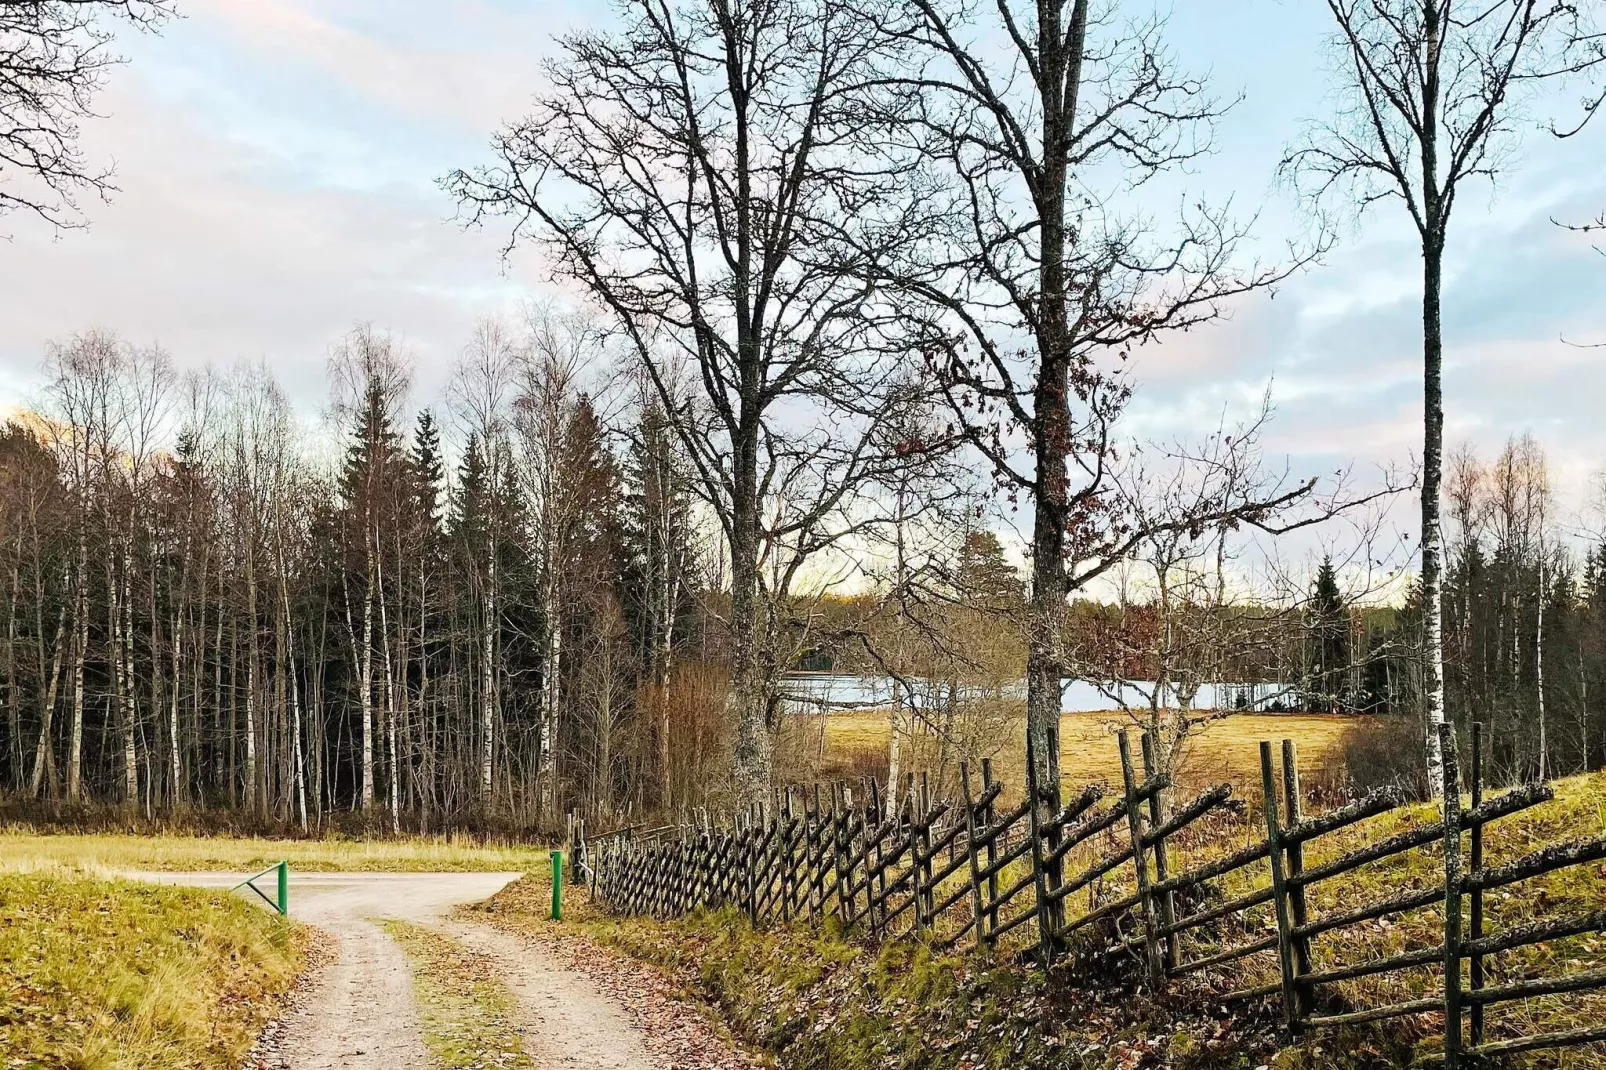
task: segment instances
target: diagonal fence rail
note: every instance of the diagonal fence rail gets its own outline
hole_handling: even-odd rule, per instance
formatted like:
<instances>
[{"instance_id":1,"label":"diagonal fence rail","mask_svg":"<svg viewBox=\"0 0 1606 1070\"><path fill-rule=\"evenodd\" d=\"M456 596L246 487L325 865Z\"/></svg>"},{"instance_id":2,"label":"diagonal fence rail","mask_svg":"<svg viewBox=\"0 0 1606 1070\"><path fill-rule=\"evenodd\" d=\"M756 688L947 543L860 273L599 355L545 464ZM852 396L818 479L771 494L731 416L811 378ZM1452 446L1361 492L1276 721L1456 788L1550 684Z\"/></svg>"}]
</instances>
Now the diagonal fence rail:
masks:
<instances>
[{"instance_id":1,"label":"diagonal fence rail","mask_svg":"<svg viewBox=\"0 0 1606 1070\"><path fill-rule=\"evenodd\" d=\"M289 894L288 861L280 861L234 885L230 890L236 891L242 888L248 888L282 916L288 916ZM256 882L270 874L276 875L275 895L270 897Z\"/></svg>"},{"instance_id":2,"label":"diagonal fence rail","mask_svg":"<svg viewBox=\"0 0 1606 1070\"><path fill-rule=\"evenodd\" d=\"M1152 991L1186 980L1204 982L1225 1003L1273 998L1290 1034L1412 1015L1442 1015L1445 1067L1472 1066L1487 1057L1606 1040L1606 1022L1526 1034L1518 1016L1493 1040L1487 1018L1498 1006L1538 996L1580 995L1606 987L1606 969L1491 983L1490 965L1504 952L1606 929L1606 911L1538 918L1491 933L1485 897L1495 890L1606 859L1606 838L1556 842L1494 866L1486 859L1487 836L1499 821L1553 801L1550 786L1531 783L1485 798L1480 727L1473 725L1468 783L1463 786L1452 729L1442 728L1448 790L1438 820L1427 820L1390 788L1324 813L1306 816L1294 742L1261 743L1262 795L1257 822L1236 819L1245 808L1223 783L1177 805L1146 734L1136 761L1126 732L1119 737L1123 774L1119 797L1090 784L1047 820L1038 821L1028 800L1006 807L989 761L981 761L979 784L962 765L958 798L935 800L924 776L908 778L894 795L872 780L785 793L726 824L630 830L586 844L586 875L595 900L616 913L667 918L697 910L735 907L756 923L827 920L877 940L917 936L944 950L968 946L988 952L1004 945L1048 964L1070 954L1098 961L1125 955ZM1433 941L1375 958L1354 958L1362 941L1340 939L1348 932L1414 915ZM1420 992L1425 970L1433 993L1375 1006L1356 1006L1335 986L1361 978L1412 977ZM1372 898L1361 874L1397 871L1411 879ZM1254 841L1221 852L1223 826L1262 832Z\"/></svg>"}]
</instances>

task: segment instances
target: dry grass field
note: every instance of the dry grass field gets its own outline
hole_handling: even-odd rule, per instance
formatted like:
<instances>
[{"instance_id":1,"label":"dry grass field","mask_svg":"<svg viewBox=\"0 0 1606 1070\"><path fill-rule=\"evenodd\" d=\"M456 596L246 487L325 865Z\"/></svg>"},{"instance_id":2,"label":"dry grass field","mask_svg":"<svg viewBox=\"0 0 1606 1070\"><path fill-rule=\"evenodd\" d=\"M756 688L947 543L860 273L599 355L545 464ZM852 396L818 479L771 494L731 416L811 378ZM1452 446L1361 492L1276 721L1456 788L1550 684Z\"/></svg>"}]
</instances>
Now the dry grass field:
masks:
<instances>
[{"instance_id":1,"label":"dry grass field","mask_svg":"<svg viewBox=\"0 0 1606 1070\"><path fill-rule=\"evenodd\" d=\"M1259 741L1289 738L1297 742L1302 768L1309 773L1333 764L1340 739L1357 721L1356 717L1338 715L1235 713L1205 723L1194 730L1186 747L1179 780L1191 785L1228 781L1236 785L1259 784ZM1103 779L1118 785L1121 775L1116 731L1134 722L1114 712L1067 713L1061 721L1061 762L1064 781L1080 784ZM833 714L824 720L823 765L827 768L849 768L869 754L882 755L887 751L888 723L885 713ZM993 757L1005 780L1024 763L1023 727L1017 727Z\"/></svg>"},{"instance_id":2,"label":"dry grass field","mask_svg":"<svg viewBox=\"0 0 1606 1070\"><path fill-rule=\"evenodd\" d=\"M232 1070L243 1065L247 1051L302 965L308 933L229 893L97 878L64 872L0 872L0 1064L8 1068L72 1068L76 1070Z\"/></svg>"},{"instance_id":3,"label":"dry grass field","mask_svg":"<svg viewBox=\"0 0 1606 1070\"><path fill-rule=\"evenodd\" d=\"M485 845L469 838L413 837L369 841L340 839L315 840L159 835L40 833L24 828L0 828L0 872L69 868L103 875L132 870L179 871L232 871L244 875L283 860L302 872L497 872L524 871L547 863L547 851L531 846Z\"/></svg>"}]
</instances>

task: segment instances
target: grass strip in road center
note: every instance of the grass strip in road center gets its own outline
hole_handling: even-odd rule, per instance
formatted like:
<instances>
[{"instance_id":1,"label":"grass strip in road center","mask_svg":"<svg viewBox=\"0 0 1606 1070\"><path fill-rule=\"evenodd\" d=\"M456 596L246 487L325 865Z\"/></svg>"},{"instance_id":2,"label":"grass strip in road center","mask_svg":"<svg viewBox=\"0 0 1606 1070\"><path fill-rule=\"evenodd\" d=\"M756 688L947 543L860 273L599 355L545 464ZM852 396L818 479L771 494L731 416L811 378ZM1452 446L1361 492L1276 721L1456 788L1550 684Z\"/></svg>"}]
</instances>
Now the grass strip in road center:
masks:
<instances>
[{"instance_id":1,"label":"grass strip in road center","mask_svg":"<svg viewBox=\"0 0 1606 1070\"><path fill-rule=\"evenodd\" d=\"M428 927L400 920L382 921L385 931L402 946L413 969L415 992L425 1044L432 1056L437 1070L533 1070L535 1063L523 1048L516 1020L516 1001L498 975L491 959L462 945L459 941Z\"/></svg>"}]
</instances>

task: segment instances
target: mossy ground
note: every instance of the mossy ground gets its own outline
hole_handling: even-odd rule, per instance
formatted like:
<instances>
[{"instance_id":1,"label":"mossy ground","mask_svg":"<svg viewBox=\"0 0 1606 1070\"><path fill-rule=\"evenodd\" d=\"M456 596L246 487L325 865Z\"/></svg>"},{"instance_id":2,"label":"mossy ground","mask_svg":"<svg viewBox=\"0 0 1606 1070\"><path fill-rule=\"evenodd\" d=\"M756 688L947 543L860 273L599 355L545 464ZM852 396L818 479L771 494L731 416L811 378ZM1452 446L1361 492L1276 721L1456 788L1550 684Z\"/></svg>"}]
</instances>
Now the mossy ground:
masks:
<instances>
[{"instance_id":1,"label":"mossy ground","mask_svg":"<svg viewBox=\"0 0 1606 1070\"><path fill-rule=\"evenodd\" d=\"M396 919L383 922L385 930L402 946L412 966L424 1041L438 1070L526 1070L536 1065L524 1050L515 1020L516 1003L490 960L437 930Z\"/></svg>"},{"instance_id":2,"label":"mossy ground","mask_svg":"<svg viewBox=\"0 0 1606 1070\"><path fill-rule=\"evenodd\" d=\"M1606 835L1606 772L1555 781L1556 799L1496 822L1485 831L1485 864L1491 866L1515 860L1547 845ZM1485 900L1485 932L1496 933L1527 922L1582 915L1606 909L1606 866L1598 863L1569 868L1488 893ZM1411 890L1443 887L1443 850L1437 843L1368 865L1311 889L1310 910L1313 917L1340 912ZM1443 943L1443 910L1435 905L1316 937L1311 951L1315 969L1371 960ZM1494 1039L1558 1031L1606 1021L1606 993L1574 993L1505 1003L1488 1009L1488 1038ZM1559 976L1606 966L1606 935L1597 932L1503 952L1486 960L1489 986L1523 978ZM1318 990L1319 1008L1328 1013L1398 1003L1443 992L1442 971L1436 964L1325 986ZM1437 821L1437 806L1417 806L1384 815L1318 841L1305 862L1311 867L1392 834ZM1439 1015L1425 1015L1354 1033L1351 1042L1380 1049L1410 1047L1419 1057L1439 1049ZM1511 1065L1579 1069L1606 1066L1606 1044L1529 1054ZM1232 983L1248 985L1276 980L1274 956L1262 954L1251 961ZM1269 906L1250 919L1249 928L1274 925ZM1248 887L1242 881L1225 889L1229 895Z\"/></svg>"},{"instance_id":3,"label":"mossy ground","mask_svg":"<svg viewBox=\"0 0 1606 1070\"><path fill-rule=\"evenodd\" d=\"M1259 1016L1235 1032L1207 1016L1191 1021L1176 1004L1150 1000L1129 987L1083 988L1002 955L991 958L939 953L913 939L869 946L831 924L818 928L803 923L755 930L737 911L704 912L670 922L612 918L593 908L578 890L566 890L564 925L602 945L662 967L713 1008L739 1039L770 1054L784 1070L866 1070L878 1068L949 1070L1135 1067L1154 1064L1172 1046L1188 1046L1192 1068L1247 1070L1265 1064L1276 1050ZM550 877L534 873L506 889L481 908L496 925L537 932L549 928Z\"/></svg>"},{"instance_id":4,"label":"mossy ground","mask_svg":"<svg viewBox=\"0 0 1606 1070\"><path fill-rule=\"evenodd\" d=\"M6 1070L147 1070L235 1070L293 982L304 958L305 931L226 893L98 879L58 872L0 873L0 1050Z\"/></svg>"}]
</instances>

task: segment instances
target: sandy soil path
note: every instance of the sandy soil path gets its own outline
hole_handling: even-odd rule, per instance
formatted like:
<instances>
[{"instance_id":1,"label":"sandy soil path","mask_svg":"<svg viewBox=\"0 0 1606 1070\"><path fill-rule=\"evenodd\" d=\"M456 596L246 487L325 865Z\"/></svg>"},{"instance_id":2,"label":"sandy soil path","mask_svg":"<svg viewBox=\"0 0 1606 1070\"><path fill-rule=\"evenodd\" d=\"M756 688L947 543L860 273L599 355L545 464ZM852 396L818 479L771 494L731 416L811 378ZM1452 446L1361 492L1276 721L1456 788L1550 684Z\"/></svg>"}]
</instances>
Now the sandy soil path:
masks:
<instances>
[{"instance_id":1,"label":"sandy soil path","mask_svg":"<svg viewBox=\"0 0 1606 1070\"><path fill-rule=\"evenodd\" d=\"M658 1070L660 1064L651 1057L625 1008L595 987L586 976L566 967L551 954L517 937L484 925L457 922L444 929L473 950L489 956L518 1001L523 1017L524 1046L540 1066L568 1070Z\"/></svg>"}]
</instances>

